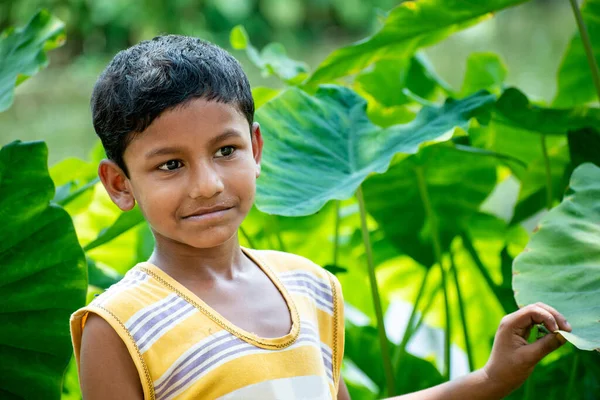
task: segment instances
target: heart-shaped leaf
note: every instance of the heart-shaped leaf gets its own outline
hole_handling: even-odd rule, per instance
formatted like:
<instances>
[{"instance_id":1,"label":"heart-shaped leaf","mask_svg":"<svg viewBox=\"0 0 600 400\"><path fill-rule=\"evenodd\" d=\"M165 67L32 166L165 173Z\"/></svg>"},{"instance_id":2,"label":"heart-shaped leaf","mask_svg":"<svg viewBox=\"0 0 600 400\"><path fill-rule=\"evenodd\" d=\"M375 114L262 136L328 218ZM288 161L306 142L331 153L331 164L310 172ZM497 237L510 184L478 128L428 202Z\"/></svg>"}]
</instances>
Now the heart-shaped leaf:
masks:
<instances>
[{"instance_id":1,"label":"heart-shaped leaf","mask_svg":"<svg viewBox=\"0 0 600 400\"><path fill-rule=\"evenodd\" d=\"M8 29L0 34L0 112L5 110L12 104L14 96L14 87L33 75L48 64L45 53L50 50L62 45L65 39L63 23L46 11L42 10L35 15L24 28Z\"/></svg>"},{"instance_id":2,"label":"heart-shaped leaf","mask_svg":"<svg viewBox=\"0 0 600 400\"><path fill-rule=\"evenodd\" d=\"M588 162L578 167L573 173L568 191L562 203L553 209L542 219L538 231L534 233L525 251L516 258L513 265L513 286L517 303L523 305L541 301L554 307L565 316L574 329L571 333L560 332L578 348L585 350L600 350L600 260L600 168Z\"/></svg>"},{"instance_id":3,"label":"heart-shaped leaf","mask_svg":"<svg viewBox=\"0 0 600 400\"><path fill-rule=\"evenodd\" d=\"M336 50L325 59L309 79L310 84L329 82L337 78L358 73L367 66L381 59L410 57L419 48L431 45L442 40L454 32L470 26L486 18L487 14L524 2L526 0L497 0L475 1L447 0L420 0L403 2L389 13L381 30L374 35L357 43Z\"/></svg>"},{"instance_id":4,"label":"heart-shaped leaf","mask_svg":"<svg viewBox=\"0 0 600 400\"><path fill-rule=\"evenodd\" d=\"M396 153L415 153L423 142L435 140L450 132L457 126L465 127L471 117L494 101L494 96L482 92L458 101L451 100L439 107L424 107L412 122L381 129L366 118L366 101L348 88L330 85L320 87L314 97L296 88L290 88L259 109L257 113L257 120L262 124L265 140L265 152L263 162L264 174L260 177L257 192L257 208L263 212L289 216L307 215L316 212L327 202L334 199L342 200L350 197L368 175L374 172L384 172Z\"/></svg>"},{"instance_id":5,"label":"heart-shaped leaf","mask_svg":"<svg viewBox=\"0 0 600 400\"><path fill-rule=\"evenodd\" d=\"M79 245L71 218L65 210L50 202L54 195L54 187L47 170L47 148L43 142L23 143L15 142L0 149L0 219L3 225L0 234L0 315L0 398L60 399L62 378L72 353L68 322L70 314L85 304L87 285L86 263L83 251Z\"/></svg>"}]
</instances>

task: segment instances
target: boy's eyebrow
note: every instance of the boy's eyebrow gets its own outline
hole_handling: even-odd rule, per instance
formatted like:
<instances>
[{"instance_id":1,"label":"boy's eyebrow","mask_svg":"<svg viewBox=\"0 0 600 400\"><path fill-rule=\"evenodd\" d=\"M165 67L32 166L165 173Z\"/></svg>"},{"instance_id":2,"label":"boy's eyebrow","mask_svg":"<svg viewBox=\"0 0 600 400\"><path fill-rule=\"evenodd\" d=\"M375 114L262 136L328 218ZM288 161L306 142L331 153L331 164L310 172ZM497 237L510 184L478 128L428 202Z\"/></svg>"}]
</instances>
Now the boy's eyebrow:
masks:
<instances>
[{"instance_id":1,"label":"boy's eyebrow","mask_svg":"<svg viewBox=\"0 0 600 400\"><path fill-rule=\"evenodd\" d=\"M162 148L154 149L145 154L146 158L150 158L161 155L167 155L184 152L183 151L183 149L178 147L166 147Z\"/></svg>"},{"instance_id":2,"label":"boy's eyebrow","mask_svg":"<svg viewBox=\"0 0 600 400\"><path fill-rule=\"evenodd\" d=\"M226 131L215 137L209 140L209 145L212 146L226 139L233 137L240 137L241 135L237 130L233 129L227 129Z\"/></svg>"},{"instance_id":3,"label":"boy's eyebrow","mask_svg":"<svg viewBox=\"0 0 600 400\"><path fill-rule=\"evenodd\" d=\"M161 155L167 155L179 153L183 153L185 151L183 148L177 147L171 146L173 147L165 147L152 150L145 154L146 158L150 158ZM217 136L209 140L208 144L210 148L211 147L220 142L226 139L233 137L240 137L241 135L237 130L233 129L229 129Z\"/></svg>"}]
</instances>

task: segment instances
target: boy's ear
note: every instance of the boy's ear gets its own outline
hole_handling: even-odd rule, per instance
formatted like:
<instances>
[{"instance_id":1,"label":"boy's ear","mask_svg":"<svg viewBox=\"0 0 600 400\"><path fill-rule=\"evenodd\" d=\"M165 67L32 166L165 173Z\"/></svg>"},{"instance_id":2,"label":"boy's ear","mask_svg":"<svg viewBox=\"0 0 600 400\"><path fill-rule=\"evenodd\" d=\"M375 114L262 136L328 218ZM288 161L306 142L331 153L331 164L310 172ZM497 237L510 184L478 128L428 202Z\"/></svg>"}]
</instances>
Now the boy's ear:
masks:
<instances>
[{"instance_id":1,"label":"boy's ear","mask_svg":"<svg viewBox=\"0 0 600 400\"><path fill-rule=\"evenodd\" d=\"M135 205L135 199L132 192L129 180L123 171L114 161L105 159L100 162L98 172L100 179L111 199L122 211L130 211Z\"/></svg>"},{"instance_id":2,"label":"boy's ear","mask_svg":"<svg viewBox=\"0 0 600 400\"><path fill-rule=\"evenodd\" d=\"M252 143L253 157L255 161L256 165L256 178L260 177L261 167L261 162L263 146L263 140L262 135L260 130L260 126L258 122L254 122L252 125Z\"/></svg>"}]
</instances>

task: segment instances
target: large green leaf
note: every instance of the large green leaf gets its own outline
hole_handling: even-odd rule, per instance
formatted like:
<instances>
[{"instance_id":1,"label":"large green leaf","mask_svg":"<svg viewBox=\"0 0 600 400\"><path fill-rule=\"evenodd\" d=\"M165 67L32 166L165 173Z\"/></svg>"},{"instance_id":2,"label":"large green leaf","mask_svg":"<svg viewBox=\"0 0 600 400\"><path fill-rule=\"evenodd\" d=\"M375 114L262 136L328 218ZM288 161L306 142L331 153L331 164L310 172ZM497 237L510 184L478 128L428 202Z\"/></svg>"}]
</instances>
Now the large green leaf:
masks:
<instances>
[{"instance_id":1,"label":"large green leaf","mask_svg":"<svg viewBox=\"0 0 600 400\"><path fill-rule=\"evenodd\" d=\"M47 170L47 148L43 142L24 143L14 142L0 149L0 219L3 225L0 234L0 309L0 398L60 399L62 377L72 353L68 322L70 314L85 304L87 281L84 253L79 245L71 219L66 211L50 202L54 195L54 187Z\"/></svg>"},{"instance_id":2,"label":"large green leaf","mask_svg":"<svg viewBox=\"0 0 600 400\"><path fill-rule=\"evenodd\" d=\"M577 32L572 39L562 60L558 74L558 84L557 93L554 101L554 105L560 107L569 107L599 100L596 91L580 34ZM600 0L585 0L581 10L584 22L586 25L593 48L593 52L597 62L600 62Z\"/></svg>"},{"instance_id":3,"label":"large green leaf","mask_svg":"<svg viewBox=\"0 0 600 400\"><path fill-rule=\"evenodd\" d=\"M589 350L600 349L600 261L600 168L588 163L580 166L575 170L571 179L569 190L562 203L551 211L542 219L538 231L534 233L525 251L515 259L513 267L514 275L513 286L517 303L521 305L542 301L558 309L567 319L573 327L572 333L562 332L565 337L580 349Z\"/></svg>"},{"instance_id":4,"label":"large green leaf","mask_svg":"<svg viewBox=\"0 0 600 400\"><path fill-rule=\"evenodd\" d=\"M386 233L387 238L393 242L402 252L409 255L422 264L428 266L434 263L432 238L428 223L429 215L435 218L443 248L447 247L452 238L464 230L471 216L477 212L480 205L491 192L496 184L496 160L488 156L461 150L445 143L433 146L424 147L419 153L393 165L386 173L370 177L364 184L365 200L367 209ZM428 200L423 200L422 189L427 190ZM397 223L389 223L391 215Z\"/></svg>"},{"instance_id":5,"label":"large green leaf","mask_svg":"<svg viewBox=\"0 0 600 400\"><path fill-rule=\"evenodd\" d=\"M290 88L263 106L257 113L257 120L262 124L265 141L263 165L264 174L259 180L256 206L263 212L291 216L307 215L315 212L332 199L345 199L352 196L364 179L373 172L384 172L396 153L415 153L423 142L439 139L457 126L465 127L471 117L493 102L494 97L483 92L458 101L450 100L440 107L424 107L413 121L407 124L381 128L371 123L366 116L366 102L350 89L333 85L320 87L314 97L296 88Z\"/></svg>"},{"instance_id":6,"label":"large green leaf","mask_svg":"<svg viewBox=\"0 0 600 400\"><path fill-rule=\"evenodd\" d=\"M357 73L372 63L385 58L408 58L419 48L431 45L442 40L454 32L463 29L476 23L487 17L491 13L523 2L526 0L496 0L476 1L454 0L420 0L403 2L389 13L381 30L371 37L351 45L336 50L325 59L309 79L309 83L329 82L337 78Z\"/></svg>"},{"instance_id":7,"label":"large green leaf","mask_svg":"<svg viewBox=\"0 0 600 400\"><path fill-rule=\"evenodd\" d=\"M10 28L0 34L0 112L5 110L12 104L14 96L14 87L33 75L48 64L46 52L63 44L65 39L64 30L64 24L46 11L42 10L35 15L25 27L16 29Z\"/></svg>"}]
</instances>

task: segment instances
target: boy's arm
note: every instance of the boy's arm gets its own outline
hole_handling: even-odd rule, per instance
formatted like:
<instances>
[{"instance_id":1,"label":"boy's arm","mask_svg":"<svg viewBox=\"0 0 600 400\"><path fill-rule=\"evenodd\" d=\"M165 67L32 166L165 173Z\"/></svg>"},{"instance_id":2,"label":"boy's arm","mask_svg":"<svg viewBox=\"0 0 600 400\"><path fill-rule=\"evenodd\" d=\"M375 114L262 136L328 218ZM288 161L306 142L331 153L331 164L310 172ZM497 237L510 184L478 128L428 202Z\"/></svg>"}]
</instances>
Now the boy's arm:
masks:
<instances>
[{"instance_id":1,"label":"boy's arm","mask_svg":"<svg viewBox=\"0 0 600 400\"><path fill-rule=\"evenodd\" d=\"M111 326L102 318L94 314L89 314L83 331L80 356L80 383L83 400L120 399L142 400L144 395L139 375L124 343Z\"/></svg>"},{"instance_id":2,"label":"boy's arm","mask_svg":"<svg viewBox=\"0 0 600 400\"><path fill-rule=\"evenodd\" d=\"M565 341L561 336L551 333L534 343L528 344L527 339L533 325L542 323L552 332L557 330L572 331L564 317L553 308L542 303L537 303L525 307L503 318L496 334L491 356L485 367L466 376L425 390L389 399L390 400L457 400L467 398L473 400L492 400L501 399L519 387L532 372L535 366L542 358L562 345ZM349 399L348 395L343 396L340 390L338 400L345 400ZM343 381L340 379L340 389Z\"/></svg>"}]
</instances>

